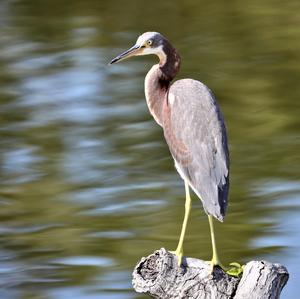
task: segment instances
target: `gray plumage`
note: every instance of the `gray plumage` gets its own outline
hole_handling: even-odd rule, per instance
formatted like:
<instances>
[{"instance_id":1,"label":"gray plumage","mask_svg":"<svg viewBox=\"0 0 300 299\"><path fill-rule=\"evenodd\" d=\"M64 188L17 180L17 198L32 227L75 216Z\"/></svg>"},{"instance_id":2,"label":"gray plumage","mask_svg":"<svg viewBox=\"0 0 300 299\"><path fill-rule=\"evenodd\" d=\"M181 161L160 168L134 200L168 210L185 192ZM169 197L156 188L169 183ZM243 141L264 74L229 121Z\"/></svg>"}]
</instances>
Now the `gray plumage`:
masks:
<instances>
[{"instance_id":1,"label":"gray plumage","mask_svg":"<svg viewBox=\"0 0 300 299\"><path fill-rule=\"evenodd\" d=\"M170 150L175 161L175 165L182 178L187 180L194 191L202 201L206 213L212 215L222 222L226 212L229 184L229 161L226 131L222 114L211 91L205 85L198 81L190 79L184 79L175 82L170 88L168 98L173 100L169 102L170 107L170 117L164 118L164 134Z\"/></svg>"}]
</instances>

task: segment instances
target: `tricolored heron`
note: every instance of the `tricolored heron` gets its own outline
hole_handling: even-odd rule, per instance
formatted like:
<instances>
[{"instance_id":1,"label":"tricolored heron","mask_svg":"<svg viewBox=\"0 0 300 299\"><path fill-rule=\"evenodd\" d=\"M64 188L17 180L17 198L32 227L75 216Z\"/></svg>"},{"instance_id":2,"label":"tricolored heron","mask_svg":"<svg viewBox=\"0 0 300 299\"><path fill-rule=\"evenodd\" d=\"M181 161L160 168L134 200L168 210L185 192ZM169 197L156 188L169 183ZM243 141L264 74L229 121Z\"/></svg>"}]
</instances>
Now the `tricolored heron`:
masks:
<instances>
[{"instance_id":1,"label":"tricolored heron","mask_svg":"<svg viewBox=\"0 0 300 299\"><path fill-rule=\"evenodd\" d=\"M183 255L183 243L192 204L189 191L189 186L202 201L204 209L209 219L213 253L211 262L211 270L216 265L221 265L217 252L213 222L213 216L222 222L225 215L228 200L229 180L229 158L226 129L221 111L211 90L201 82L191 79L178 80L171 85L171 82L179 71L181 59L177 51L164 36L156 32L147 32L138 37L135 45L112 60L110 65L130 57L153 54L158 56L159 62L150 69L145 79L145 95L149 110L157 123L163 128L164 136L174 159L176 168L185 183L186 202L184 219L177 249L173 252L178 258L179 265L181 264Z\"/></svg>"}]
</instances>

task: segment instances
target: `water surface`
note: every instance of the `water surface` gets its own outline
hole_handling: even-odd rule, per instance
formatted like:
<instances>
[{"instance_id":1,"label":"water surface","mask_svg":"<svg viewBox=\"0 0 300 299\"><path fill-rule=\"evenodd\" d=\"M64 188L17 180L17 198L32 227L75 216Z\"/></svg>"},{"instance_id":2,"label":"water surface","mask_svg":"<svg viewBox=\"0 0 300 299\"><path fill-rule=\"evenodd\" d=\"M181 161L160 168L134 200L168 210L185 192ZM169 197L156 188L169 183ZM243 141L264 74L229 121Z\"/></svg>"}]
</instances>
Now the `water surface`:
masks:
<instances>
[{"instance_id":1,"label":"water surface","mask_svg":"<svg viewBox=\"0 0 300 299\"><path fill-rule=\"evenodd\" d=\"M26 1L1 1L0 6L0 162L0 297L4 299L147 298L132 291L131 273L137 260L161 247L175 249L183 216L184 186L175 170L161 130L149 115L143 95L143 78L156 59L152 57L141 57L113 66L107 65L111 58L128 48L143 31L155 30L167 35L180 52L183 62L178 78L191 77L207 84L215 93L225 116L230 141L231 165L230 205L225 223L217 225L217 240L224 263L235 261L246 262L253 259L263 259L284 264L292 275L281 298L295 298L298 294L300 250L299 217L300 208L299 135L299 104L300 46L299 1L256 1L230 2L216 1L129 1ZM211 252L207 218L194 195L194 205L185 246L185 254L209 260Z\"/></svg>"}]
</instances>

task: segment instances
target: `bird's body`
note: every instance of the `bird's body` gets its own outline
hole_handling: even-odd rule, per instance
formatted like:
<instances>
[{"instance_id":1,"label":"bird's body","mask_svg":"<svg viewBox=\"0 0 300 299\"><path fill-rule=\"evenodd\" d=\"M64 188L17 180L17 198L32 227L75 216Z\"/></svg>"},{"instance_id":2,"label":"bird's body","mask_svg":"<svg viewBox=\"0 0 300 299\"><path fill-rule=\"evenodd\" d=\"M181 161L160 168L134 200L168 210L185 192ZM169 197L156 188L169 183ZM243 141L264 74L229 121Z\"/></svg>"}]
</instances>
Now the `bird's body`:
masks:
<instances>
[{"instance_id":1,"label":"bird's body","mask_svg":"<svg viewBox=\"0 0 300 299\"><path fill-rule=\"evenodd\" d=\"M145 95L149 110L156 121L163 129L165 138L175 162L176 169L184 180L187 180L190 186L202 201L204 209L208 215L211 215L223 222L227 205L227 200L229 184L229 163L226 131L223 117L214 96L207 86L200 82L192 79L184 79L176 81L171 85L172 80L176 75L180 66L180 58L175 49L168 42L164 46L166 52L174 53L165 60L153 66L145 77Z\"/></svg>"},{"instance_id":2,"label":"bird's body","mask_svg":"<svg viewBox=\"0 0 300 299\"><path fill-rule=\"evenodd\" d=\"M168 97L170 106L169 115L164 121L164 133L165 137L175 161L175 165L182 178L187 180L190 186L202 201L205 212L223 222L226 210L229 184L229 163L226 132L222 115L210 90L203 84L198 81L190 79L184 79L175 82L170 88Z\"/></svg>"},{"instance_id":3,"label":"bird's body","mask_svg":"<svg viewBox=\"0 0 300 299\"><path fill-rule=\"evenodd\" d=\"M152 67L145 78L145 95L149 110L155 120L163 129L165 138L175 162L175 166L185 183L186 195L185 215L179 242L175 252L180 264L183 253L183 242L191 206L189 191L189 185L201 200L205 211L209 216L209 221L211 230L213 251L212 266L220 264L217 254L213 227L212 216L223 222L226 210L229 185L229 158L225 125L222 114L214 96L207 86L198 81L190 79L179 80L172 84L171 83L179 70L181 61L180 57L176 50L165 37L156 32L147 32L140 36L134 46L111 61L113 63L132 56L154 54L159 57L159 63Z\"/></svg>"}]
</instances>

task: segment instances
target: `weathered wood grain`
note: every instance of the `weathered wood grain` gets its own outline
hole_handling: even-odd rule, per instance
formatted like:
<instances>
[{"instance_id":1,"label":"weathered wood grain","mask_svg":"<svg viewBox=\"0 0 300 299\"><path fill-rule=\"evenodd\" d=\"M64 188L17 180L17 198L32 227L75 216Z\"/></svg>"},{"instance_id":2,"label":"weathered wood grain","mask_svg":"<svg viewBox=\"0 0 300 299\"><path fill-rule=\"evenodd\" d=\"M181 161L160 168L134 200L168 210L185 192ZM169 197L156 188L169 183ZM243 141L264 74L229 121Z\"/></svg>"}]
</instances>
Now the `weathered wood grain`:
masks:
<instances>
[{"instance_id":1,"label":"weathered wood grain","mask_svg":"<svg viewBox=\"0 0 300 299\"><path fill-rule=\"evenodd\" d=\"M279 298L282 289L285 285L289 276L287 269L283 266L278 264L274 264L264 261L252 261L246 264L242 277L238 278L227 275L223 270L217 267L214 270L213 274L210 274L210 266L202 260L191 258L184 258L182 267L178 267L177 262L177 257L163 248L144 258L142 258L135 268L133 274L133 286L136 292L148 294L151 298L168 299L178 299L182 298L197 299L206 299L210 298L217 299L257 299L274 299Z\"/></svg>"}]
</instances>

